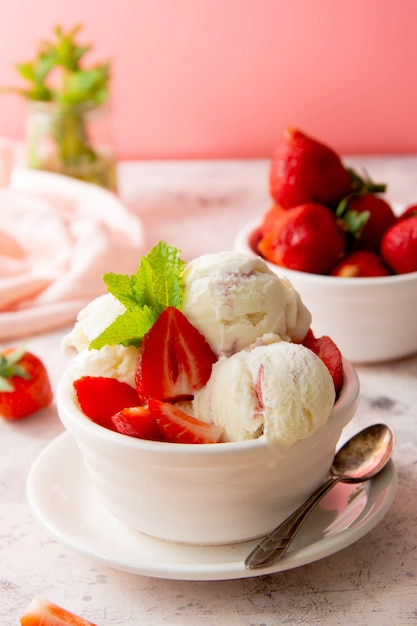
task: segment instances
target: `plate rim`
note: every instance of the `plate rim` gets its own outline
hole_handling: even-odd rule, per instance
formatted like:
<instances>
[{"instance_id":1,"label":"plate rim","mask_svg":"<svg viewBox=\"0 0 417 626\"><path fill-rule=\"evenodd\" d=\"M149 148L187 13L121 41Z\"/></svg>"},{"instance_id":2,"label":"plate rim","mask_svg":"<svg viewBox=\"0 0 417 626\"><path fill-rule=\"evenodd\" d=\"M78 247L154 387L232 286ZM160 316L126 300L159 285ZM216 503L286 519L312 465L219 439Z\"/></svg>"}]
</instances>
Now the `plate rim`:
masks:
<instances>
[{"instance_id":1,"label":"plate rim","mask_svg":"<svg viewBox=\"0 0 417 626\"><path fill-rule=\"evenodd\" d=\"M83 488L93 493L94 489L88 477L75 439L68 431L64 431L48 443L33 462L28 474L26 484L26 496L33 514L42 527L62 544L74 551L100 562L111 568L134 574L173 580L215 581L262 576L289 570L323 559L355 543L373 529L383 518L391 506L397 490L397 471L391 459L386 468L376 477L368 482L369 493L364 509L353 522L350 527L300 548L289 551L281 561L264 568L253 570L245 569L244 559L259 540L253 540L236 544L227 544L223 546L201 546L174 544L128 529L102 507L99 501L94 502L99 510L127 532L135 534L139 540L163 549L165 545L197 553L212 552L218 550L229 551L236 559L223 563L209 562L191 563L165 562L163 567L159 561L155 564L148 562L137 563L137 559L129 560L118 558L107 551L97 551L94 546L89 548L77 537L70 537L67 532L53 523L46 507L42 505L42 497L48 493L54 497L52 486L51 460L57 449L61 452L60 458L65 462L65 455L75 454L82 465L78 468L85 477ZM375 501L385 488L389 488L385 498L375 507ZM45 468L48 468L49 481L40 480L45 474Z\"/></svg>"}]
</instances>

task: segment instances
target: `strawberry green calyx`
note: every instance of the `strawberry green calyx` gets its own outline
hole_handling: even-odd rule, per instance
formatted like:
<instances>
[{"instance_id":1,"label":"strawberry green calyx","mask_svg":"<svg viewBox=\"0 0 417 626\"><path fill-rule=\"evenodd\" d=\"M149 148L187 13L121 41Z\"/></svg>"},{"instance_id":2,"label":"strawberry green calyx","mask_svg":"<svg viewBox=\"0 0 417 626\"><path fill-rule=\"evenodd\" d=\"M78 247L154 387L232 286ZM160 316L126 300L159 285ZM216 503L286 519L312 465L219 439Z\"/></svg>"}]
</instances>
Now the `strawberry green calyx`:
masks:
<instances>
[{"instance_id":1,"label":"strawberry green calyx","mask_svg":"<svg viewBox=\"0 0 417 626\"><path fill-rule=\"evenodd\" d=\"M349 209L349 201L355 194L351 194L345 197L339 204L336 209L336 215L339 219L339 223L345 232L349 233L354 239L358 239L362 231L370 216L370 212L368 211L359 212L351 209Z\"/></svg>"},{"instance_id":2,"label":"strawberry green calyx","mask_svg":"<svg viewBox=\"0 0 417 626\"><path fill-rule=\"evenodd\" d=\"M6 356L5 354L0 354L0 392L13 392L14 388L9 379L11 379L16 376L25 379L30 379L30 375L26 372L24 368L18 365L19 362L25 353L27 351L22 347L9 352Z\"/></svg>"},{"instance_id":3,"label":"strawberry green calyx","mask_svg":"<svg viewBox=\"0 0 417 626\"><path fill-rule=\"evenodd\" d=\"M357 193L385 193L387 186L385 183L376 183L373 181L365 170L363 176L360 176L354 169L350 168L346 168L352 182L352 192Z\"/></svg>"},{"instance_id":4,"label":"strawberry green calyx","mask_svg":"<svg viewBox=\"0 0 417 626\"><path fill-rule=\"evenodd\" d=\"M180 309L182 304L183 290L182 274L185 264L180 258L178 249L162 240L141 259L137 272L132 276L110 273L103 276L108 292L121 302L126 310L95 339L90 344L89 349L99 349L106 345L134 345L139 346L145 334L149 331L162 311L170 306Z\"/></svg>"}]
</instances>

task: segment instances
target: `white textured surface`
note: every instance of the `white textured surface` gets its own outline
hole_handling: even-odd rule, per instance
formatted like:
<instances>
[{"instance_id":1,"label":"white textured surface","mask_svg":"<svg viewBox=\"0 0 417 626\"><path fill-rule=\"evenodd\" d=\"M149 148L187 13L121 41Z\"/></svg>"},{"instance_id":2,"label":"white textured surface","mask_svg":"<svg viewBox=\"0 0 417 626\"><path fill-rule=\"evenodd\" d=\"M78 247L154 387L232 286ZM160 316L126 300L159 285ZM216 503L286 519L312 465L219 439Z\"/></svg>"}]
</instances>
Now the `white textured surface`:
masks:
<instances>
[{"instance_id":1,"label":"white textured surface","mask_svg":"<svg viewBox=\"0 0 417 626\"><path fill-rule=\"evenodd\" d=\"M102 626L215 625L240 626L274 626L278 624L298 624L338 626L397 626L417 624L417 512L416 495L417 473L417 438L416 417L417 395L417 359L416 355L400 361L357 368L361 383L361 397L357 418L362 426L382 420L393 427L397 438L394 460L398 469L399 485L395 503L382 522L368 535L352 546L321 561L279 574L224 582L188 582L154 579L115 571L69 550L50 537L35 521L25 498L25 481L28 470L39 453L62 429L53 406L42 413L19 423L0 422L0 626L16 626L22 613L34 595L42 595ZM220 163L127 163L120 166L121 194L144 219L148 248L162 238L182 249L184 258L232 247L234 234L238 227L261 214L269 205L266 189L267 161L229 162ZM417 201L417 158L366 157L348 160L353 164L365 167L375 180L388 182L388 195L392 201L409 203ZM34 338L30 345L46 362L54 387L69 360L59 350L64 331Z\"/></svg>"}]
</instances>

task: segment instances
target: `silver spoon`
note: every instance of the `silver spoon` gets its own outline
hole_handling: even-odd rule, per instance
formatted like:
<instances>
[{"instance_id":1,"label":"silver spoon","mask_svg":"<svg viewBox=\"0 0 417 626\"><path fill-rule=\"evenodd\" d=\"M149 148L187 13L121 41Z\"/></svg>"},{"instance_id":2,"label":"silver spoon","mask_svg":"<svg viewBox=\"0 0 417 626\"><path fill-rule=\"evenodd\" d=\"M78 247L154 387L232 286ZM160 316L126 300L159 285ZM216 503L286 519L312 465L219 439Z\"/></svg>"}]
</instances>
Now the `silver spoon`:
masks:
<instances>
[{"instance_id":1,"label":"silver spoon","mask_svg":"<svg viewBox=\"0 0 417 626\"><path fill-rule=\"evenodd\" d=\"M278 561L283 557L292 541L305 520L314 508L320 501L338 482L357 483L366 481L374 477L385 467L391 456L394 446L395 439L394 434L390 428L383 424L376 424L362 430L344 444L336 454L331 467L328 480L313 493L306 501L273 531L264 537L248 556L245 561L245 566L248 570L264 567Z\"/></svg>"}]
</instances>

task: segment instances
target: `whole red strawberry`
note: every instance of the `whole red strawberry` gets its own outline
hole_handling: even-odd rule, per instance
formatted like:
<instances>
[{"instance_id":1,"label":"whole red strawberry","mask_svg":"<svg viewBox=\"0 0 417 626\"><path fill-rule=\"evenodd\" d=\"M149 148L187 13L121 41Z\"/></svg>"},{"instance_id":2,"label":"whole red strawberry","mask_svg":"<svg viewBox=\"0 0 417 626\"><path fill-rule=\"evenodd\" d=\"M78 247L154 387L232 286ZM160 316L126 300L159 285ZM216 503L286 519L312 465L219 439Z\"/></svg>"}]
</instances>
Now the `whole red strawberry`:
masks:
<instances>
[{"instance_id":1,"label":"whole red strawberry","mask_svg":"<svg viewBox=\"0 0 417 626\"><path fill-rule=\"evenodd\" d=\"M331 275L340 277L349 278L368 277L385 276L392 275L380 256L373 252L365 250L358 250L349 254L345 257L335 266L331 272Z\"/></svg>"},{"instance_id":2,"label":"whole red strawberry","mask_svg":"<svg viewBox=\"0 0 417 626\"><path fill-rule=\"evenodd\" d=\"M34 413L50 404L52 400L53 395L47 371L42 361L35 355L20 348L9 348L0 353L0 415L7 419L19 419Z\"/></svg>"},{"instance_id":3,"label":"whole red strawberry","mask_svg":"<svg viewBox=\"0 0 417 626\"><path fill-rule=\"evenodd\" d=\"M396 216L388 202L381 197L374 194L366 193L364 194L353 194L346 200L344 210L344 219L348 219L352 217L352 212L358 216L363 216L366 221L354 243L354 248L379 253L380 245L384 234L397 220Z\"/></svg>"},{"instance_id":4,"label":"whole red strawberry","mask_svg":"<svg viewBox=\"0 0 417 626\"><path fill-rule=\"evenodd\" d=\"M332 149L294 128L287 128L283 132L274 150L271 161L269 179L270 193L275 202L285 209L291 208L309 202L314 202L334 206L352 190L352 180L350 175L343 165L340 158Z\"/></svg>"},{"instance_id":5,"label":"whole red strawberry","mask_svg":"<svg viewBox=\"0 0 417 626\"><path fill-rule=\"evenodd\" d=\"M258 244L259 252L265 259L282 267L311 273L324 274L328 272L343 255L345 248L345 233L340 227L334 213L325 206L315 203L307 203L291 209L276 212L274 221L270 215L267 227L261 227L263 234Z\"/></svg>"},{"instance_id":6,"label":"whole red strawberry","mask_svg":"<svg viewBox=\"0 0 417 626\"><path fill-rule=\"evenodd\" d=\"M395 273L400 274L417 271L417 216L412 216L401 219L386 232L381 243L381 254L385 262L392 268Z\"/></svg>"}]
</instances>

